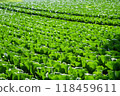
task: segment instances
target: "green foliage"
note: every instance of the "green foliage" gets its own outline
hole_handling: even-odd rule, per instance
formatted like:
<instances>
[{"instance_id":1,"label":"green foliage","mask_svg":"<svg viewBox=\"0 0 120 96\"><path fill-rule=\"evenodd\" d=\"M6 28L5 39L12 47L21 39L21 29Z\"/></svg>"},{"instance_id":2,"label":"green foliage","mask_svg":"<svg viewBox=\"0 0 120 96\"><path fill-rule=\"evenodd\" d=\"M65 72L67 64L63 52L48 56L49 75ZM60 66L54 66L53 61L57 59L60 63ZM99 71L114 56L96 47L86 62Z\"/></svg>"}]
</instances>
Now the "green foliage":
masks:
<instances>
[{"instance_id":1,"label":"green foliage","mask_svg":"<svg viewBox=\"0 0 120 96\"><path fill-rule=\"evenodd\" d=\"M101 0L105 2L101 4L100 0L98 2L94 2L87 0L87 2L80 2L80 3L76 0L67 0L67 4L63 1L59 3L57 1L52 3L48 0L37 2L30 3L28 2L24 3L24 2L18 3L12 2L9 0L10 2L1 3L0 10L1 11L0 20L0 79L3 80L7 79L12 80L24 80L28 79L33 80L37 79L40 80L100 80L98 79L107 80L115 80L120 79L120 45L120 22L120 12L115 10L120 10L119 2L113 0L108 2L108 0ZM111 6L109 2L112 2Z\"/></svg>"},{"instance_id":2,"label":"green foliage","mask_svg":"<svg viewBox=\"0 0 120 96\"><path fill-rule=\"evenodd\" d=\"M115 60L117 61L111 61L107 62L106 66L110 69L113 70L120 70L120 59Z\"/></svg>"},{"instance_id":3,"label":"green foliage","mask_svg":"<svg viewBox=\"0 0 120 96\"><path fill-rule=\"evenodd\" d=\"M94 77L95 76L85 76L85 80L95 80Z\"/></svg>"}]
</instances>

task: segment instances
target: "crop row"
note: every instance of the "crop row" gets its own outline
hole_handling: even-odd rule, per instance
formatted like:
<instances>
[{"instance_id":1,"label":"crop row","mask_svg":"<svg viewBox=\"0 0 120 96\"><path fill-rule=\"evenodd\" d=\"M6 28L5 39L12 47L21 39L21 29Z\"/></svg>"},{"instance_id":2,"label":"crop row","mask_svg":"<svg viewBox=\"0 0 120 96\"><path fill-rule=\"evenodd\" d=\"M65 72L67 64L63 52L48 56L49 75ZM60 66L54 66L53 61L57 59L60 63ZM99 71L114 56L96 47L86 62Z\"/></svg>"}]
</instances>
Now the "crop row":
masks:
<instances>
[{"instance_id":1,"label":"crop row","mask_svg":"<svg viewBox=\"0 0 120 96\"><path fill-rule=\"evenodd\" d=\"M105 2L104 0L104 3L100 2L89 2L89 4L88 6L88 2L82 2L81 4L81 1L71 1L67 2L69 1L65 2L66 1L62 0L62 3L60 0L55 2L49 1L51 2L47 1L41 1L40 3L36 2L16 3L7 3L11 6L17 6L15 7L19 6L27 8L31 8L37 10L42 10L50 12L65 14L73 15L82 16L87 16L91 17L92 15L93 17L112 18L110 19L115 18L120 19L119 8L120 8L119 3L120 2L115 3L117 2ZM107 10L104 10L105 9Z\"/></svg>"},{"instance_id":2,"label":"crop row","mask_svg":"<svg viewBox=\"0 0 120 96\"><path fill-rule=\"evenodd\" d=\"M22 8L12 7L2 5L0 8L6 9L12 11L24 13L32 15L36 15L43 16L50 18L60 19L65 20L78 22L91 23L93 23L103 25L108 25L119 26L120 25L119 21L120 23L120 20L118 19L111 19L113 20L109 19L106 20L105 18L101 18L95 17L97 18L92 17L88 17L78 16L72 16L64 14L65 15L62 14L46 12L42 11L38 11L26 9Z\"/></svg>"},{"instance_id":3,"label":"crop row","mask_svg":"<svg viewBox=\"0 0 120 96\"><path fill-rule=\"evenodd\" d=\"M77 31L81 31L81 32L85 30L86 28L91 30L88 31L92 31L93 27L94 27L95 30L97 28L98 31L101 30L101 27L102 27L102 30L104 27L104 30L119 31L119 27L115 27L115 28L113 26L101 25L101 26L100 28L99 25L93 24L87 24L76 22L71 22L64 20L57 20L53 18L49 18L38 16L33 15L29 16L28 14L24 14L13 12L6 10L1 10L2 15L1 13L1 15L4 21L9 21L13 22L15 21L17 23L22 22L22 25L20 26L26 26L26 22L27 20L29 22L29 26L32 26L33 22L34 24L33 28L34 26L35 28L38 27L40 28L41 26L48 27L46 26L52 27L53 31L55 27L56 28L58 29L58 28L62 30L65 29L69 30L68 31L67 34L71 28L73 32ZM81 28L81 25L86 27L82 28ZM56 30L58 34L60 32ZM112 30L115 29L116 29L117 30ZM22 17L24 16L25 18ZM43 27L42 29L44 30Z\"/></svg>"}]
</instances>

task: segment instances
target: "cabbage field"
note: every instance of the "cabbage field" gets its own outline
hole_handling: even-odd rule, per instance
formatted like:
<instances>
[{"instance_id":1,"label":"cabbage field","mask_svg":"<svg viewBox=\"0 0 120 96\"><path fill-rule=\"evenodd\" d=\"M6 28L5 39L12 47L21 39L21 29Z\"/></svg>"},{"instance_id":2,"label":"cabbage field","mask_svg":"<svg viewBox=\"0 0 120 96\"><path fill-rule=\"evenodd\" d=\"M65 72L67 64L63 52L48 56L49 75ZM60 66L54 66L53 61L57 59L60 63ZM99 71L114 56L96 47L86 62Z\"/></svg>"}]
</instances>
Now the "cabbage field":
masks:
<instances>
[{"instance_id":1,"label":"cabbage field","mask_svg":"<svg viewBox=\"0 0 120 96\"><path fill-rule=\"evenodd\" d=\"M23 0L22 2L0 2L0 79L3 80L120 80L120 0L26 0L28 1Z\"/></svg>"}]
</instances>

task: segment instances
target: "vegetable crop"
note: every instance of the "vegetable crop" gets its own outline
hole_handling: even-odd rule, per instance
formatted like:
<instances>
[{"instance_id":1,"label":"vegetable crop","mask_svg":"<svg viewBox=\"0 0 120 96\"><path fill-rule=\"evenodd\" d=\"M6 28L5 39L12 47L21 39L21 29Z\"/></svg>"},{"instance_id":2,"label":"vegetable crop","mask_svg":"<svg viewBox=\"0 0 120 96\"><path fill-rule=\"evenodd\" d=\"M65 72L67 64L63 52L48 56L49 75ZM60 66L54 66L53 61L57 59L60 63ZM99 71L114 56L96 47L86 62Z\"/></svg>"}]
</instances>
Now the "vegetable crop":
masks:
<instances>
[{"instance_id":1,"label":"vegetable crop","mask_svg":"<svg viewBox=\"0 0 120 96\"><path fill-rule=\"evenodd\" d=\"M120 80L120 9L120 5L118 0L114 1L115 0L107 1L109 0L98 0L93 3L92 1L86 0L82 2L75 0L54 0L54 2L51 0L46 0L38 2L8 2L0 3L0 80L24 80L28 79L33 80L39 79L37 80L100 80L98 79L107 80ZM107 8L106 10L106 6L110 6ZM104 1L105 3L101 2Z\"/></svg>"}]
</instances>

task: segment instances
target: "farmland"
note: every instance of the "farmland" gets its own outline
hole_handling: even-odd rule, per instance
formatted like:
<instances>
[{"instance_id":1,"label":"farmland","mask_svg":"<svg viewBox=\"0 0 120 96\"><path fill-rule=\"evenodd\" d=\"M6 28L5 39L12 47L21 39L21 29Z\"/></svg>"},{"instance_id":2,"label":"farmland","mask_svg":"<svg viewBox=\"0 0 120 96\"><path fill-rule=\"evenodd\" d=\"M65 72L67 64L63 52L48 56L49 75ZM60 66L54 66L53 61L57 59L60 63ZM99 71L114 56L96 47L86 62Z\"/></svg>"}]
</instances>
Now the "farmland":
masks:
<instances>
[{"instance_id":1,"label":"farmland","mask_svg":"<svg viewBox=\"0 0 120 96\"><path fill-rule=\"evenodd\" d=\"M120 78L120 1L118 0L57 0L46 0L36 1L38 0L26 2L23 0L23 2L1 2L0 5L0 79L3 80L119 80Z\"/></svg>"}]
</instances>

